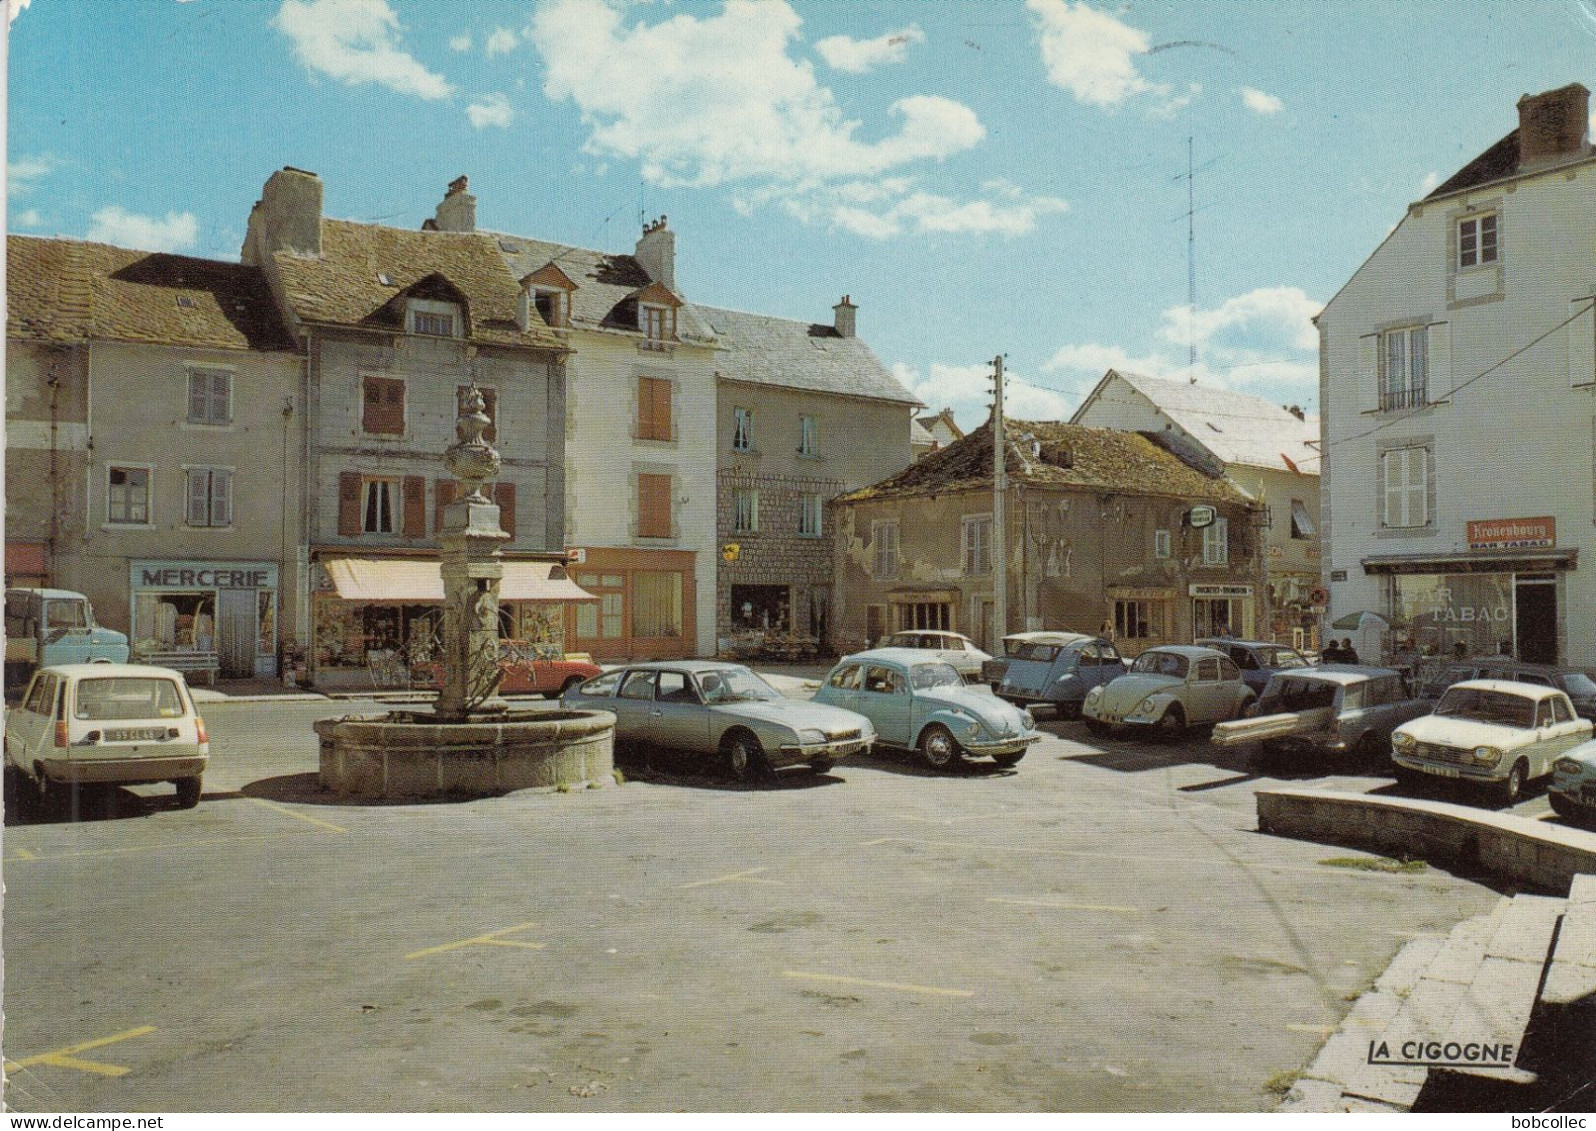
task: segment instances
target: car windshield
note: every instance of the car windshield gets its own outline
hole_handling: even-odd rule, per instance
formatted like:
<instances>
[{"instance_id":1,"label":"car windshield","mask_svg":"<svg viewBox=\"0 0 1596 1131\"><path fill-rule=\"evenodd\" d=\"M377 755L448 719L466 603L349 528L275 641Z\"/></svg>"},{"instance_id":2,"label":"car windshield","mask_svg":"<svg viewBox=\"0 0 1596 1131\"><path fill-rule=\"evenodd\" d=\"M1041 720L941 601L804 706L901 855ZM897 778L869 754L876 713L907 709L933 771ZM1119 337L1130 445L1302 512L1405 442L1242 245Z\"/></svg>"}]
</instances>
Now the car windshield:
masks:
<instances>
[{"instance_id":1,"label":"car windshield","mask_svg":"<svg viewBox=\"0 0 1596 1131\"><path fill-rule=\"evenodd\" d=\"M1135 673L1148 674L1156 674L1184 679L1188 669L1188 658L1175 653L1148 651L1138 657L1130 670Z\"/></svg>"},{"instance_id":2,"label":"car windshield","mask_svg":"<svg viewBox=\"0 0 1596 1131\"><path fill-rule=\"evenodd\" d=\"M175 683L167 678L131 677L87 679L79 682L76 689L74 715L76 719L93 721L135 719L174 718L184 715L183 701Z\"/></svg>"},{"instance_id":3,"label":"car windshield","mask_svg":"<svg viewBox=\"0 0 1596 1131\"><path fill-rule=\"evenodd\" d=\"M1061 646L1031 642L1022 642L1010 654L1015 658L1025 660L1051 662L1062 650Z\"/></svg>"},{"instance_id":4,"label":"car windshield","mask_svg":"<svg viewBox=\"0 0 1596 1131\"><path fill-rule=\"evenodd\" d=\"M945 686L961 686L962 680L958 673L951 665L944 663L915 664L911 672L911 684L914 689L919 690Z\"/></svg>"},{"instance_id":5,"label":"car windshield","mask_svg":"<svg viewBox=\"0 0 1596 1131\"><path fill-rule=\"evenodd\" d=\"M704 702L714 704L747 701L769 701L782 699L781 693L749 669L738 667L704 672L699 675L699 683Z\"/></svg>"},{"instance_id":6,"label":"car windshield","mask_svg":"<svg viewBox=\"0 0 1596 1131\"><path fill-rule=\"evenodd\" d=\"M1289 670L1307 666L1306 660L1292 649L1284 648L1259 650L1259 659L1265 666L1280 670Z\"/></svg>"},{"instance_id":7,"label":"car windshield","mask_svg":"<svg viewBox=\"0 0 1596 1131\"><path fill-rule=\"evenodd\" d=\"M1335 706L1336 685L1327 681L1298 678L1278 678L1270 683L1260 701L1259 710L1261 714L1295 712Z\"/></svg>"},{"instance_id":8,"label":"car windshield","mask_svg":"<svg viewBox=\"0 0 1596 1131\"><path fill-rule=\"evenodd\" d=\"M1535 700L1524 696L1478 688L1452 687L1444 693L1435 711L1435 715L1461 718L1530 730L1535 724Z\"/></svg>"},{"instance_id":9,"label":"car windshield","mask_svg":"<svg viewBox=\"0 0 1596 1131\"><path fill-rule=\"evenodd\" d=\"M1577 672L1565 673L1564 679L1565 689L1572 697L1583 698L1596 698L1596 682L1584 673Z\"/></svg>"}]
</instances>

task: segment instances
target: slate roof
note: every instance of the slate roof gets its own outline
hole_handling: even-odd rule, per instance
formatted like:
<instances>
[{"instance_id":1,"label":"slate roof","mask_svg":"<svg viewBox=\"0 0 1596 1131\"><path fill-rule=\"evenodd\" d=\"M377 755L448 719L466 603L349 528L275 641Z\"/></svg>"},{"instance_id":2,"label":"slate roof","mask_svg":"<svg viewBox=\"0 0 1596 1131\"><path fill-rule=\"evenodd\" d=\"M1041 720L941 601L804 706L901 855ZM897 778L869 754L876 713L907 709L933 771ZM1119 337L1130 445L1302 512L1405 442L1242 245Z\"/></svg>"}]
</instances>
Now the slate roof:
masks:
<instances>
[{"instance_id":1,"label":"slate roof","mask_svg":"<svg viewBox=\"0 0 1596 1131\"><path fill-rule=\"evenodd\" d=\"M1427 195L1426 199L1431 199L1512 176L1517 173L1519 161L1519 131L1515 129L1487 149Z\"/></svg>"},{"instance_id":2,"label":"slate roof","mask_svg":"<svg viewBox=\"0 0 1596 1131\"><path fill-rule=\"evenodd\" d=\"M653 280L632 255L617 255L508 234L490 233L496 249L516 281L553 262L578 285L570 298L571 322L575 328L620 330L638 333L635 296ZM690 303L677 311L677 337L689 344L709 344L714 336Z\"/></svg>"},{"instance_id":3,"label":"slate roof","mask_svg":"<svg viewBox=\"0 0 1596 1131\"><path fill-rule=\"evenodd\" d=\"M1233 391L1109 369L1105 382L1117 376L1152 402L1162 413L1225 464L1318 474L1320 458L1317 446L1320 436L1318 417L1310 415L1302 421L1285 409L1265 399ZM1090 395L1077 414L1077 418L1091 400ZM1295 467L1286 464L1287 457Z\"/></svg>"},{"instance_id":4,"label":"slate roof","mask_svg":"<svg viewBox=\"0 0 1596 1131\"><path fill-rule=\"evenodd\" d=\"M228 350L294 351L295 345L281 321L262 271L242 264L122 248L83 241L7 235L7 332L8 338L59 343L113 341Z\"/></svg>"},{"instance_id":5,"label":"slate roof","mask_svg":"<svg viewBox=\"0 0 1596 1131\"><path fill-rule=\"evenodd\" d=\"M567 348L560 335L537 319L525 333L518 327L519 275L512 274L492 237L481 233L421 231L323 218L321 226L322 256L312 257L281 250L273 256L288 302L296 315L305 322L398 331L403 325L405 293L436 293L441 278L458 291L466 307L469 340L498 344L555 349ZM393 285L385 285L378 276L386 275Z\"/></svg>"},{"instance_id":6,"label":"slate roof","mask_svg":"<svg viewBox=\"0 0 1596 1131\"><path fill-rule=\"evenodd\" d=\"M863 339L841 337L833 326L701 306L696 309L707 320L724 352L718 362L718 376L724 379L787 388L895 402L913 406L922 404L879 361Z\"/></svg>"},{"instance_id":7,"label":"slate roof","mask_svg":"<svg viewBox=\"0 0 1596 1131\"><path fill-rule=\"evenodd\" d=\"M1141 433L1050 422L1006 421L1006 467L1010 482L1017 485L1104 490L1120 493L1252 506L1250 499L1227 481L1202 474ZM990 420L947 447L934 451L891 478L840 496L843 503L883 498L923 496L958 490L992 489L991 425ZM1040 455L1032 456L1027 433L1041 443Z\"/></svg>"}]
</instances>

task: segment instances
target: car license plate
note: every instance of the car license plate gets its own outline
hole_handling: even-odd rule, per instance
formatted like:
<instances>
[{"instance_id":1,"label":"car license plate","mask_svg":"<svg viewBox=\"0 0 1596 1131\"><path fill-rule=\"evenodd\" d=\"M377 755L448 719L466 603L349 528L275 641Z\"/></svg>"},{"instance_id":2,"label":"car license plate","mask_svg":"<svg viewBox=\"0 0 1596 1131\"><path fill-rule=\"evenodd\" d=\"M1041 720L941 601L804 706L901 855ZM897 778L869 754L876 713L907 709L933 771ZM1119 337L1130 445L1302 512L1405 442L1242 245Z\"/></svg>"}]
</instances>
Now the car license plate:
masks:
<instances>
[{"instance_id":1,"label":"car license plate","mask_svg":"<svg viewBox=\"0 0 1596 1131\"><path fill-rule=\"evenodd\" d=\"M113 729L106 732L107 741L126 742L157 741L165 737L166 729L158 728L135 728L133 729Z\"/></svg>"},{"instance_id":2,"label":"car license plate","mask_svg":"<svg viewBox=\"0 0 1596 1131\"><path fill-rule=\"evenodd\" d=\"M1439 777L1456 779L1460 777L1460 772L1456 767L1434 766L1432 767L1427 767L1427 772Z\"/></svg>"}]
</instances>

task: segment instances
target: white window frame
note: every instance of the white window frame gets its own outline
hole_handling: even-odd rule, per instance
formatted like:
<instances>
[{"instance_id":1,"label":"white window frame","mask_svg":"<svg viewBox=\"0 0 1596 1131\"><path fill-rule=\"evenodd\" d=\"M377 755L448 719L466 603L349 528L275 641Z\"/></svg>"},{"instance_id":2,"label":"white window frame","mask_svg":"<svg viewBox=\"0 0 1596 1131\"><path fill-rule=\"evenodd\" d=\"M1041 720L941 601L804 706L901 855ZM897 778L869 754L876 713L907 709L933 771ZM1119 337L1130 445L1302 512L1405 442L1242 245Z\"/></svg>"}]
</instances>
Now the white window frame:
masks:
<instances>
[{"instance_id":1,"label":"white window frame","mask_svg":"<svg viewBox=\"0 0 1596 1131\"><path fill-rule=\"evenodd\" d=\"M824 503L823 496L817 493L802 493L799 497L799 518L798 533L800 537L819 538L823 533L823 519Z\"/></svg>"},{"instance_id":2,"label":"white window frame","mask_svg":"<svg viewBox=\"0 0 1596 1131\"><path fill-rule=\"evenodd\" d=\"M391 535L399 533L402 520L403 502L402 496L403 482L401 478L374 476L363 478L361 500L361 534L366 535Z\"/></svg>"},{"instance_id":3,"label":"white window frame","mask_svg":"<svg viewBox=\"0 0 1596 1131\"><path fill-rule=\"evenodd\" d=\"M1154 555L1156 559L1165 560L1172 558L1172 542L1170 529L1155 529L1154 534Z\"/></svg>"},{"instance_id":4,"label":"white window frame","mask_svg":"<svg viewBox=\"0 0 1596 1131\"><path fill-rule=\"evenodd\" d=\"M748 534L757 533L759 529L759 493L757 488L735 488L733 494L733 531L738 534Z\"/></svg>"},{"instance_id":5,"label":"white window frame","mask_svg":"<svg viewBox=\"0 0 1596 1131\"><path fill-rule=\"evenodd\" d=\"M1204 566L1221 566L1228 565L1230 560L1228 530L1228 517L1217 515L1211 524L1203 528L1202 557Z\"/></svg>"},{"instance_id":6,"label":"white window frame","mask_svg":"<svg viewBox=\"0 0 1596 1131\"><path fill-rule=\"evenodd\" d=\"M800 436L798 450L798 454L805 456L814 456L818 454L818 429L819 421L817 416L810 414L802 414L800 418Z\"/></svg>"},{"instance_id":7,"label":"white window frame","mask_svg":"<svg viewBox=\"0 0 1596 1131\"><path fill-rule=\"evenodd\" d=\"M1428 404L1428 386L1430 370L1428 325L1410 325L1382 331L1378 336L1379 404L1382 411L1418 407Z\"/></svg>"},{"instance_id":8,"label":"white window frame","mask_svg":"<svg viewBox=\"0 0 1596 1131\"><path fill-rule=\"evenodd\" d=\"M967 576L989 574L993 571L992 548L992 513L962 516L961 525L961 562L963 574Z\"/></svg>"},{"instance_id":9,"label":"white window frame","mask_svg":"<svg viewBox=\"0 0 1596 1131\"><path fill-rule=\"evenodd\" d=\"M901 563L900 551L899 524L896 520L872 522L871 527L872 557L873 576L879 578L889 578L897 576Z\"/></svg>"},{"instance_id":10,"label":"white window frame","mask_svg":"<svg viewBox=\"0 0 1596 1131\"><path fill-rule=\"evenodd\" d=\"M106 493L104 527L110 529L153 529L154 495L153 464L116 461L108 461L105 466L104 483ZM144 519L119 519L113 516L111 475L112 471L139 472L144 473Z\"/></svg>"},{"instance_id":11,"label":"white window frame","mask_svg":"<svg viewBox=\"0 0 1596 1131\"><path fill-rule=\"evenodd\" d=\"M735 405L733 426L732 447L733 451L748 452L753 451L753 409Z\"/></svg>"},{"instance_id":12,"label":"white window frame","mask_svg":"<svg viewBox=\"0 0 1596 1131\"><path fill-rule=\"evenodd\" d=\"M231 367L190 365L185 367L187 373L185 415L185 422L190 425L211 428L230 428L233 423L233 403L234 371ZM222 419L215 419L215 409L218 398L214 384L215 378L221 378L225 384L220 396ZM202 380L208 387L199 394L204 406L198 416L195 412L197 386Z\"/></svg>"},{"instance_id":13,"label":"white window frame","mask_svg":"<svg viewBox=\"0 0 1596 1131\"><path fill-rule=\"evenodd\" d=\"M458 303L433 300L413 299L408 302L407 313L407 331L415 335L438 338L460 338L463 332L463 313ZM442 334L420 328L423 318L449 317L449 333Z\"/></svg>"},{"instance_id":14,"label":"white window frame","mask_svg":"<svg viewBox=\"0 0 1596 1131\"><path fill-rule=\"evenodd\" d=\"M1459 219L1456 224L1456 247L1458 268L1462 270L1490 266L1500 262L1500 225L1499 214L1493 210L1470 215Z\"/></svg>"},{"instance_id":15,"label":"white window frame","mask_svg":"<svg viewBox=\"0 0 1596 1131\"><path fill-rule=\"evenodd\" d=\"M1427 444L1384 449L1379 455L1383 494L1381 501L1380 526L1386 529L1421 529L1430 526L1429 499L1429 466L1431 450ZM1401 475L1392 474L1400 468Z\"/></svg>"},{"instance_id":16,"label":"white window frame","mask_svg":"<svg viewBox=\"0 0 1596 1131\"><path fill-rule=\"evenodd\" d=\"M647 340L661 342L673 340L675 334L675 324L674 309L666 305L640 303L638 307L639 329Z\"/></svg>"},{"instance_id":17,"label":"white window frame","mask_svg":"<svg viewBox=\"0 0 1596 1131\"><path fill-rule=\"evenodd\" d=\"M190 528L231 529L234 524L233 492L234 468L184 465L185 481L184 507L185 525Z\"/></svg>"}]
</instances>

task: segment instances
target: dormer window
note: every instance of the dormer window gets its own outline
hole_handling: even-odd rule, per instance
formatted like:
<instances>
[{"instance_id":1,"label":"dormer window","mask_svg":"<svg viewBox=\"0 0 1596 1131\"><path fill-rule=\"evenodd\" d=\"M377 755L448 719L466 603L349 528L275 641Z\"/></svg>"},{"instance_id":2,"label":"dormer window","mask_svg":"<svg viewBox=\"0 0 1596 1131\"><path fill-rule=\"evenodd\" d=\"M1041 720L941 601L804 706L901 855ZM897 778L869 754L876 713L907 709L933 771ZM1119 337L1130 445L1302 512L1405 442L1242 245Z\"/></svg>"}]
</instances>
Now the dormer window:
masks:
<instances>
[{"instance_id":1,"label":"dormer window","mask_svg":"<svg viewBox=\"0 0 1596 1131\"><path fill-rule=\"evenodd\" d=\"M457 304L437 301L416 299L410 302L408 310L409 332L418 335L452 338L461 336L463 321Z\"/></svg>"},{"instance_id":2,"label":"dormer window","mask_svg":"<svg viewBox=\"0 0 1596 1131\"><path fill-rule=\"evenodd\" d=\"M664 342L675 338L675 310L669 307L644 304L639 304L640 328L647 340Z\"/></svg>"},{"instance_id":3,"label":"dormer window","mask_svg":"<svg viewBox=\"0 0 1596 1131\"><path fill-rule=\"evenodd\" d=\"M538 313L549 327L561 327L567 325L569 314L568 310L569 296L562 290L539 288L534 293L534 304Z\"/></svg>"}]
</instances>

